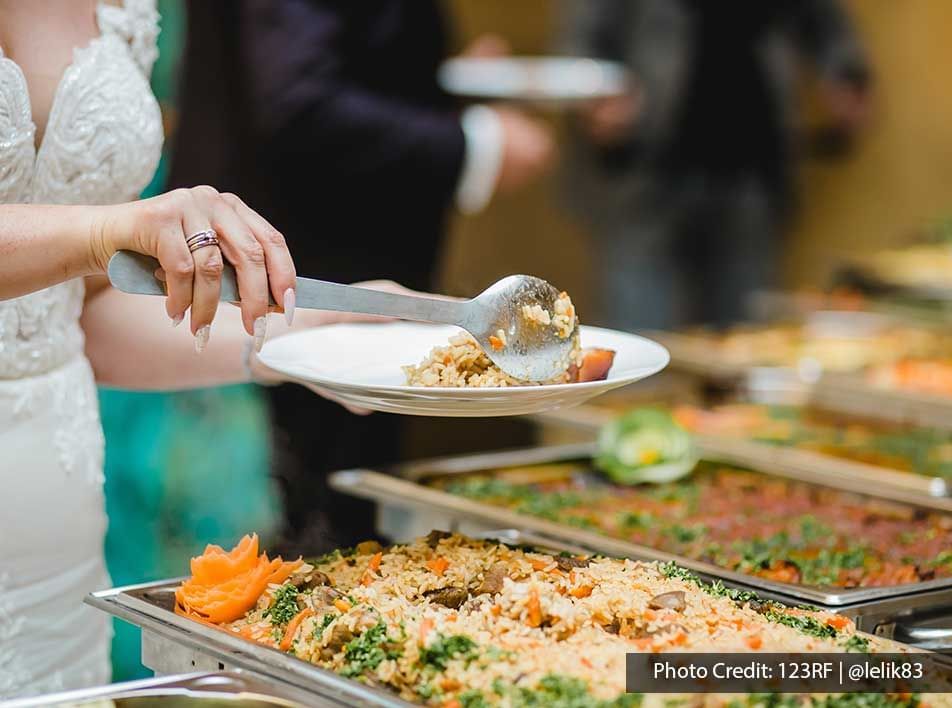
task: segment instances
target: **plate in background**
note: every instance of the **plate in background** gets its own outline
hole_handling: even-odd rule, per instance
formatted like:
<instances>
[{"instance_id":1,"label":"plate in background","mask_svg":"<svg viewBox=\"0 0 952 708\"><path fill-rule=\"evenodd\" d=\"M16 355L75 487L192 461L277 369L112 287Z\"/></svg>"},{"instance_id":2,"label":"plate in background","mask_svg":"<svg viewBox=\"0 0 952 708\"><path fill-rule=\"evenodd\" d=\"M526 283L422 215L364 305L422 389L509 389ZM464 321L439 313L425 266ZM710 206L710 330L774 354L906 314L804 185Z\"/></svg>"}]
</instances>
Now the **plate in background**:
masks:
<instances>
[{"instance_id":1,"label":"plate in background","mask_svg":"<svg viewBox=\"0 0 952 708\"><path fill-rule=\"evenodd\" d=\"M457 57L444 62L438 72L438 81L447 92L464 97L509 100L571 102L625 94L629 86L628 72L623 65L614 62L584 58L556 57L515 57L481 58Z\"/></svg>"}]
</instances>

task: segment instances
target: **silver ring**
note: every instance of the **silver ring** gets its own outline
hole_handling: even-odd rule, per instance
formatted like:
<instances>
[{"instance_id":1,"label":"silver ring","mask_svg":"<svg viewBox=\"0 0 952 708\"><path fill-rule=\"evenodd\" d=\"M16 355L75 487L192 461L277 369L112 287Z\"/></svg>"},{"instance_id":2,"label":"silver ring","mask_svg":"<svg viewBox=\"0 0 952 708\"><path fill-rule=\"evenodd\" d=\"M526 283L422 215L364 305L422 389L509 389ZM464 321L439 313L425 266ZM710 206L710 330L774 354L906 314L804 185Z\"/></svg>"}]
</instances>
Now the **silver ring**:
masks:
<instances>
[{"instance_id":1,"label":"silver ring","mask_svg":"<svg viewBox=\"0 0 952 708\"><path fill-rule=\"evenodd\" d=\"M186 244L190 246L192 245L192 243L198 240L217 237L217 233L212 229L207 229L195 233L191 235L186 238Z\"/></svg>"},{"instance_id":2,"label":"silver ring","mask_svg":"<svg viewBox=\"0 0 952 708\"><path fill-rule=\"evenodd\" d=\"M196 251L202 248L210 246L215 246L219 245L219 240L214 236L204 236L203 238L193 241L188 247L190 252L194 253Z\"/></svg>"}]
</instances>

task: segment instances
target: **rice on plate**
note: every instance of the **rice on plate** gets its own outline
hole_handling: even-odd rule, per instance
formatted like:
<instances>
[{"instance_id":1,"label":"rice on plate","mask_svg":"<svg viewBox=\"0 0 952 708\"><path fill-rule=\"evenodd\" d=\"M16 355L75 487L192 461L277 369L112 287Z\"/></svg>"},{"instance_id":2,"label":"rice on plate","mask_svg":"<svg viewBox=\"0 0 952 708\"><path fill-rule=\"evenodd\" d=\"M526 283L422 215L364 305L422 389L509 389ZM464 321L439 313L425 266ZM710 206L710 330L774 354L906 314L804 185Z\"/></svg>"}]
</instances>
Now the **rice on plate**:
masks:
<instances>
[{"instance_id":1,"label":"rice on plate","mask_svg":"<svg viewBox=\"0 0 952 708\"><path fill-rule=\"evenodd\" d=\"M537 304L523 306L521 314L525 321L539 327L553 327L560 338L573 337L573 348L564 372L546 382L528 382L517 379L500 370L470 334L462 332L451 337L447 345L436 346L420 364L403 367L407 385L427 387L500 387L572 383L601 380L606 378L614 358L614 352L603 349L582 349L579 342L576 310L567 293L562 292L556 300L552 313ZM498 352L509 344L506 332L501 329L489 338L490 346Z\"/></svg>"}]
</instances>

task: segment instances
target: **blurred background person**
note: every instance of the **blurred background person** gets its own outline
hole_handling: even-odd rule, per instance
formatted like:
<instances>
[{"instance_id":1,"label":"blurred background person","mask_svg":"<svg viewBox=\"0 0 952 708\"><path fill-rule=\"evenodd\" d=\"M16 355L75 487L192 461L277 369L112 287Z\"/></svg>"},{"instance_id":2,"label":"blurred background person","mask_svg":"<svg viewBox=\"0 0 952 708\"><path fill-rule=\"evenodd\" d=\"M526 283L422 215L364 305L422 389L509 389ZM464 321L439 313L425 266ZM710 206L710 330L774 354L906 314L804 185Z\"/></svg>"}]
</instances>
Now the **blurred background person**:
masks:
<instances>
[{"instance_id":1,"label":"blurred background person","mask_svg":"<svg viewBox=\"0 0 952 708\"><path fill-rule=\"evenodd\" d=\"M219 0L190 3L181 107L170 184L214 182L223 190L240 189L262 214L281 229L294 250L299 274L342 282L386 276L417 288L430 287L448 211L455 205L470 213L483 207L496 189L517 188L545 169L552 159L553 143L544 125L514 109L474 106L462 112L436 85L436 69L447 53L447 32L437 3L430 0L378 0L356 3L345 0ZM393 462L398 456L402 420L381 414L357 421L311 393L283 386L269 391L276 430L276 470L286 505L285 553L318 552L373 534L371 505L332 493L325 484L325 472L340 468Z\"/></svg>"},{"instance_id":2,"label":"blurred background person","mask_svg":"<svg viewBox=\"0 0 952 708\"><path fill-rule=\"evenodd\" d=\"M697 0L570 0L565 7L563 38L569 53L623 62L633 73L629 95L592 102L575 116L566 173L574 204L593 232L600 323L625 329L670 327L692 322L723 324L742 318L749 293L776 285L783 231L794 208L793 170L797 154L798 80L803 64L815 69L835 137L849 136L866 118L871 73L853 28L836 0L791 0L714 3Z\"/></svg>"}]
</instances>

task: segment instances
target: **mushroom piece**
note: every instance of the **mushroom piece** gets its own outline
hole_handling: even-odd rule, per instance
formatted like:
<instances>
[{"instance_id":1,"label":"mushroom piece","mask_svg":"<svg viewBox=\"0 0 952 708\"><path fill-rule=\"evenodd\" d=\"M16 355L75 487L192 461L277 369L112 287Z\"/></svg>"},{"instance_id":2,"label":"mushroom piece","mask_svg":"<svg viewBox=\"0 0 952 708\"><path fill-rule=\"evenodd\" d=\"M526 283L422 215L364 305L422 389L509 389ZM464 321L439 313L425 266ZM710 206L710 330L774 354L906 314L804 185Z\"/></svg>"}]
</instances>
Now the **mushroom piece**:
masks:
<instances>
[{"instance_id":1,"label":"mushroom piece","mask_svg":"<svg viewBox=\"0 0 952 708\"><path fill-rule=\"evenodd\" d=\"M425 539L427 544L431 549L435 549L439 543L440 540L451 537L453 533L434 529L429 532Z\"/></svg>"},{"instance_id":2,"label":"mushroom piece","mask_svg":"<svg viewBox=\"0 0 952 708\"><path fill-rule=\"evenodd\" d=\"M484 573L481 583L475 588L475 595L488 594L496 594L502 591L504 583L504 579L508 576L508 567L506 563L502 562L496 562Z\"/></svg>"},{"instance_id":3,"label":"mushroom piece","mask_svg":"<svg viewBox=\"0 0 952 708\"><path fill-rule=\"evenodd\" d=\"M355 546L355 550L358 555L366 555L379 552L383 550L383 546L377 541L370 540L359 543Z\"/></svg>"},{"instance_id":4,"label":"mushroom piece","mask_svg":"<svg viewBox=\"0 0 952 708\"><path fill-rule=\"evenodd\" d=\"M591 562L591 558L581 558L569 556L558 556L556 559L557 566L560 570L568 572L573 569L580 568L587 568Z\"/></svg>"},{"instance_id":5,"label":"mushroom piece","mask_svg":"<svg viewBox=\"0 0 952 708\"><path fill-rule=\"evenodd\" d=\"M309 573L296 584L299 590L312 590L319 587L333 585L331 578L327 574L320 571L315 570Z\"/></svg>"},{"instance_id":6,"label":"mushroom piece","mask_svg":"<svg viewBox=\"0 0 952 708\"><path fill-rule=\"evenodd\" d=\"M674 610L679 612L684 610L686 606L684 591L670 591L655 596L648 602L648 607L652 609L667 609Z\"/></svg>"},{"instance_id":7,"label":"mushroom piece","mask_svg":"<svg viewBox=\"0 0 952 708\"><path fill-rule=\"evenodd\" d=\"M316 605L332 605L334 601L344 596L343 594L332 587L328 585L315 587L311 595Z\"/></svg>"},{"instance_id":8,"label":"mushroom piece","mask_svg":"<svg viewBox=\"0 0 952 708\"><path fill-rule=\"evenodd\" d=\"M342 624L336 624L333 628L327 642L325 648L333 654L341 649L354 638L353 632L347 627Z\"/></svg>"},{"instance_id":9,"label":"mushroom piece","mask_svg":"<svg viewBox=\"0 0 952 708\"><path fill-rule=\"evenodd\" d=\"M469 595L468 591L464 588L452 586L426 591L422 594L432 602L439 604L451 609L458 609L465 602Z\"/></svg>"}]
</instances>

